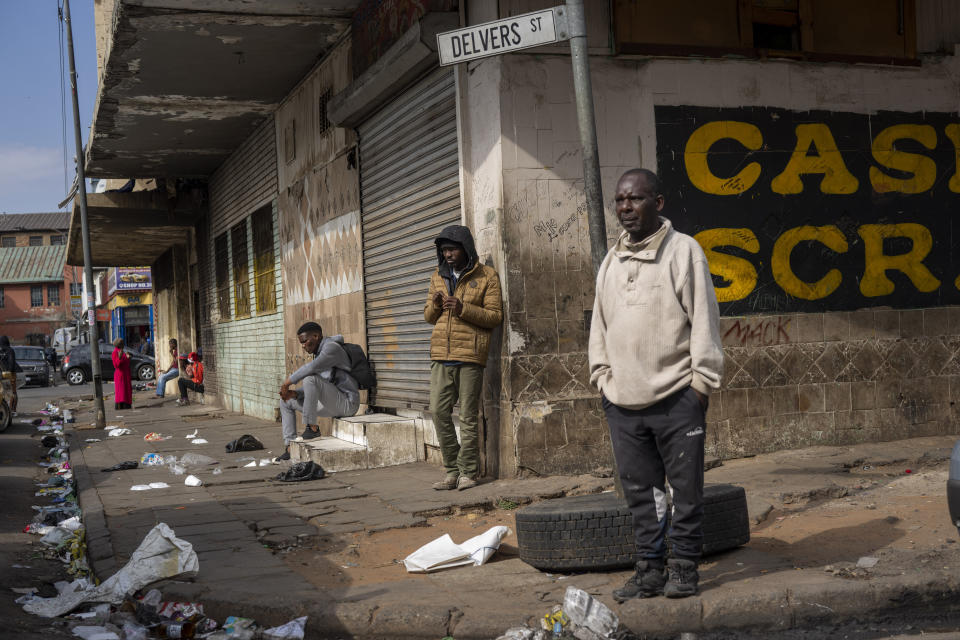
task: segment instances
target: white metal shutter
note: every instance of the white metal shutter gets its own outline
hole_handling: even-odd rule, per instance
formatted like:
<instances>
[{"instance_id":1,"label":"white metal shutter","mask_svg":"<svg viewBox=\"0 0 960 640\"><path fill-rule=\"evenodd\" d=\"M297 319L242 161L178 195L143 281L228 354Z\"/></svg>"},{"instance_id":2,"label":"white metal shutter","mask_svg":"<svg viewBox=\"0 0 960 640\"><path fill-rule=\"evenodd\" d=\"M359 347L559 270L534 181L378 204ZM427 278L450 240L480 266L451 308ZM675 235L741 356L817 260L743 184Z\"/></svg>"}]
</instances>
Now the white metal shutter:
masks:
<instances>
[{"instance_id":1,"label":"white metal shutter","mask_svg":"<svg viewBox=\"0 0 960 640\"><path fill-rule=\"evenodd\" d=\"M434 239L444 227L461 222L454 78L453 70L439 69L428 75L385 106L359 127L365 296L368 352L379 382L372 403L382 407L425 408L429 405L430 341L432 326L423 321L423 310L431 275L438 266Z\"/></svg>"}]
</instances>

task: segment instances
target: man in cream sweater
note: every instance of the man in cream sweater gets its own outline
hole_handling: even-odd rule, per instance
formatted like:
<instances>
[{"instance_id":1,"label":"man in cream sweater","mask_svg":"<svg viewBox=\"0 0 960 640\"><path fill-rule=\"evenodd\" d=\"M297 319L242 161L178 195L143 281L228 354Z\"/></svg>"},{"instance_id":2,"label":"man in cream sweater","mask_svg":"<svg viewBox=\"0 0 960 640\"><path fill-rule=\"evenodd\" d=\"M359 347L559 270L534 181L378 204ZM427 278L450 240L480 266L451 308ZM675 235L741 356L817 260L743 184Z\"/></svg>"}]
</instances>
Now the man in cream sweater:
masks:
<instances>
[{"instance_id":1,"label":"man in cream sweater","mask_svg":"<svg viewBox=\"0 0 960 640\"><path fill-rule=\"evenodd\" d=\"M612 594L618 601L657 596L684 597L697 594L699 576L697 570L702 544L705 415L711 390L719 388L723 364L718 305L705 255L694 239L673 229L669 220L659 215L665 204L658 177L651 170L632 169L619 178L615 198L616 214L624 231L605 258L598 273L589 344L590 380L601 392L621 482L633 519L638 560L635 575ZM673 555L666 559L666 479L672 489L673 511L669 535Z\"/></svg>"}]
</instances>

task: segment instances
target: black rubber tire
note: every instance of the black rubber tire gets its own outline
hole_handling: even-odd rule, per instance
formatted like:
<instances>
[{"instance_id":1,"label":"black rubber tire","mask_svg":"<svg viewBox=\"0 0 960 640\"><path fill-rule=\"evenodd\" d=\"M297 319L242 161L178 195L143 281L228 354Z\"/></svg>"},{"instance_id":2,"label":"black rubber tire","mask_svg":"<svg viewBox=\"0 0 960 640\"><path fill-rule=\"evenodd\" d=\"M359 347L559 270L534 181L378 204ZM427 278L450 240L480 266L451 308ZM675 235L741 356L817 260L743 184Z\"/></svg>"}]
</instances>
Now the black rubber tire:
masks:
<instances>
[{"instance_id":1,"label":"black rubber tire","mask_svg":"<svg viewBox=\"0 0 960 640\"><path fill-rule=\"evenodd\" d=\"M12 413L6 400L0 400L0 433L5 431L12 425Z\"/></svg>"},{"instance_id":2,"label":"black rubber tire","mask_svg":"<svg viewBox=\"0 0 960 640\"><path fill-rule=\"evenodd\" d=\"M588 571L627 568L635 564L635 546L631 516L625 502L612 492L550 500L524 507L515 514L520 559L536 568L549 571ZM749 541L750 535L745 493L742 487L726 484L704 486L704 556L739 547Z\"/></svg>"},{"instance_id":3,"label":"black rubber tire","mask_svg":"<svg viewBox=\"0 0 960 640\"><path fill-rule=\"evenodd\" d=\"M67 381L70 385L78 385L83 384L87 381L85 372L79 367L75 367L67 370L65 377Z\"/></svg>"}]
</instances>

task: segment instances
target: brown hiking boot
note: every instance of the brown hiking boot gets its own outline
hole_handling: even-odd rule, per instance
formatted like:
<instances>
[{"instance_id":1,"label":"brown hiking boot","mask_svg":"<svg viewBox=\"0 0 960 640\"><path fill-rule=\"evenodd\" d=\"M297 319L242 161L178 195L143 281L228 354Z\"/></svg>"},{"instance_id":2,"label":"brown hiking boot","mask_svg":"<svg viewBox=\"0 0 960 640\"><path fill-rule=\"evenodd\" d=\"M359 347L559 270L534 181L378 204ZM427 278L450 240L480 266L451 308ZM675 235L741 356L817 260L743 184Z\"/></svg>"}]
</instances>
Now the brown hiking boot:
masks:
<instances>
[{"instance_id":1,"label":"brown hiking boot","mask_svg":"<svg viewBox=\"0 0 960 640\"><path fill-rule=\"evenodd\" d=\"M442 481L434 483L432 486L434 490L455 490L458 486L458 480L459 476L455 475L447 475Z\"/></svg>"}]
</instances>

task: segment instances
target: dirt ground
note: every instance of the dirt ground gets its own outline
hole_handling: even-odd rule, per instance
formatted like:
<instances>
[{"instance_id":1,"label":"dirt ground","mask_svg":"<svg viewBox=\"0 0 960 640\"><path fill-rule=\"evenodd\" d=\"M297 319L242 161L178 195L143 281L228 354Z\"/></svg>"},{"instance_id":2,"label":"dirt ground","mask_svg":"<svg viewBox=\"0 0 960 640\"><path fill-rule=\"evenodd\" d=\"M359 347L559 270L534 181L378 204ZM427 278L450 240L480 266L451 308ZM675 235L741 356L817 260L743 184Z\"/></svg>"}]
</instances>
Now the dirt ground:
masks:
<instances>
[{"instance_id":1,"label":"dirt ground","mask_svg":"<svg viewBox=\"0 0 960 640\"><path fill-rule=\"evenodd\" d=\"M751 528L751 541L742 549L703 559L701 570L705 584L721 583L735 575L745 577L777 571L820 567L842 579L868 579L872 576L897 574L916 568L916 555L905 552L926 549L921 561L936 566L940 560L960 559L957 528L950 522L945 496L947 473L943 460L935 459L909 462L888 459L884 464L860 464L808 479L792 478L789 486L829 486L834 494L812 491L809 498L797 498L797 491L787 491L779 501L765 495L773 509ZM379 532L321 536L315 544L286 553L285 561L318 588L328 589L410 579L401 561L406 555L447 532L458 543L496 525L505 525L515 531L513 510L497 509L485 512L434 517L428 520L427 526ZM516 535L509 535L490 563L517 557ZM857 567L859 558L877 558L877 564L871 568ZM751 461L741 459L743 478L749 478Z\"/></svg>"},{"instance_id":2,"label":"dirt ground","mask_svg":"<svg viewBox=\"0 0 960 640\"><path fill-rule=\"evenodd\" d=\"M403 559L425 544L448 533L455 543L462 542L492 527L503 525L510 527L512 533L505 538L498 551L489 561L491 563L518 555L515 532L514 510L497 509L492 511L435 517L427 520L427 525L423 526L377 532L370 534L363 532L342 535L322 536L315 545L294 550L285 556L285 562L318 588L325 589L405 580L411 577L403 565ZM324 571L316 571L317 564L322 564ZM330 566L337 567L335 574L329 571Z\"/></svg>"}]
</instances>

